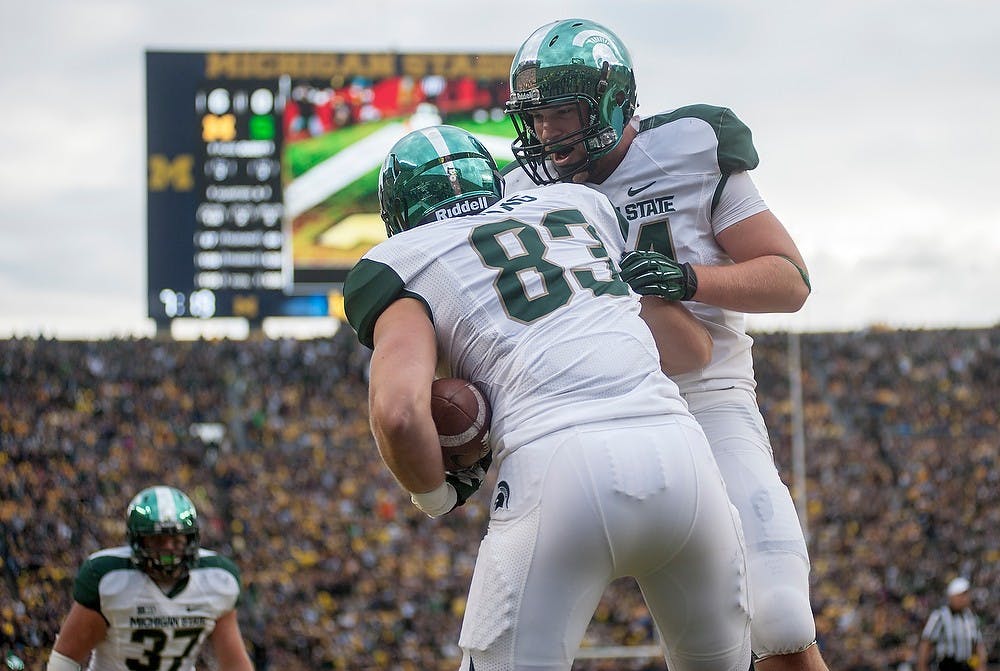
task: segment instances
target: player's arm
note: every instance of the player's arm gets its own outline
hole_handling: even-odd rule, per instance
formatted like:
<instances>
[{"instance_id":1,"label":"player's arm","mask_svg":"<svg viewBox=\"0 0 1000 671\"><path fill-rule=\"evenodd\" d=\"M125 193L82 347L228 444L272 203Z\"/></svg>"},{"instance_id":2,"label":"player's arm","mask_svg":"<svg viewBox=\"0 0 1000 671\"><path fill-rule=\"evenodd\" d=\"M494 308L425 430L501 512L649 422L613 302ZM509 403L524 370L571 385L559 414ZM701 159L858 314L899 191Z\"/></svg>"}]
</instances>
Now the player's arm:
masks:
<instances>
[{"instance_id":1,"label":"player's arm","mask_svg":"<svg viewBox=\"0 0 1000 671\"><path fill-rule=\"evenodd\" d=\"M769 210L764 210L733 224L716 235L717 242L734 261L732 265L710 266L693 265L697 278L697 288L692 300L746 313L794 312L801 308L810 292L807 269L798 248L778 218Z\"/></svg>"},{"instance_id":2,"label":"player's arm","mask_svg":"<svg viewBox=\"0 0 1000 671\"><path fill-rule=\"evenodd\" d=\"M436 341L432 323L422 302L412 298L400 298L387 307L376 320L373 336L374 348L371 360L369 390L370 417L373 434L382 458L401 486L411 493L428 493L444 484L445 473L437 432L430 411L430 392L437 360Z\"/></svg>"},{"instance_id":3,"label":"player's arm","mask_svg":"<svg viewBox=\"0 0 1000 671\"><path fill-rule=\"evenodd\" d=\"M92 650L105 638L107 631L107 623L102 614L77 602L74 602L60 629L47 667L48 671L75 671L87 661Z\"/></svg>"},{"instance_id":4,"label":"player's arm","mask_svg":"<svg viewBox=\"0 0 1000 671\"><path fill-rule=\"evenodd\" d=\"M239 627L236 610L232 610L218 619L210 638L212 649L218 663L219 668L228 671L253 671L253 666L249 656Z\"/></svg>"},{"instance_id":5,"label":"player's arm","mask_svg":"<svg viewBox=\"0 0 1000 671\"><path fill-rule=\"evenodd\" d=\"M659 352L661 369L668 375L687 373L704 367L709 363L712 353L712 338L702 323L680 302L667 300L654 296L642 296L640 300L642 306L640 315L646 322L652 333Z\"/></svg>"}]
</instances>

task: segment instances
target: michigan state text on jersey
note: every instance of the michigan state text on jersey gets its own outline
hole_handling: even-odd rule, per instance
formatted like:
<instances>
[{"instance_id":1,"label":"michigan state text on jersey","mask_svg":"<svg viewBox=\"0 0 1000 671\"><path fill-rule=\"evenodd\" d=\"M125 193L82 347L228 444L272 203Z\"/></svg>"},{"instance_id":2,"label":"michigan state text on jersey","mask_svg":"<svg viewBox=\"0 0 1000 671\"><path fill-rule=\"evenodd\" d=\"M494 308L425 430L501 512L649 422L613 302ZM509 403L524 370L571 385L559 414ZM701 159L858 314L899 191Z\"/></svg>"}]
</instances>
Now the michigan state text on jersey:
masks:
<instances>
[{"instance_id":1,"label":"michigan state text on jersey","mask_svg":"<svg viewBox=\"0 0 1000 671\"><path fill-rule=\"evenodd\" d=\"M46 671L77 671L89 658L90 671L192 671L206 641L210 641L221 668L245 671L253 669L240 634L235 611L241 591L240 572L232 561L200 546L200 524L195 506L184 492L167 485L145 488L134 497L126 510L126 533L128 545L97 551L84 561L73 584L74 603L61 628Z\"/></svg>"}]
</instances>

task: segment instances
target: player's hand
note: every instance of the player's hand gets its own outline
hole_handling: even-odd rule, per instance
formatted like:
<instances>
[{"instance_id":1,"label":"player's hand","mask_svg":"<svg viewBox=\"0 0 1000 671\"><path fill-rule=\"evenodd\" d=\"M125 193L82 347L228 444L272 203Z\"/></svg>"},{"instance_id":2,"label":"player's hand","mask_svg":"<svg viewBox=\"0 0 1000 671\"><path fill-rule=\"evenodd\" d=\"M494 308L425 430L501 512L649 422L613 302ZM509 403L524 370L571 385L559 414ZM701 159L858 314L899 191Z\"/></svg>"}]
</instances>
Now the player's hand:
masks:
<instances>
[{"instance_id":1,"label":"player's hand","mask_svg":"<svg viewBox=\"0 0 1000 671\"><path fill-rule=\"evenodd\" d=\"M697 289L697 277L690 263L680 263L659 252L651 251L634 250L625 253L620 261L621 277L637 294L657 296L669 300L691 300Z\"/></svg>"},{"instance_id":2,"label":"player's hand","mask_svg":"<svg viewBox=\"0 0 1000 671\"><path fill-rule=\"evenodd\" d=\"M481 486L486 477L486 473L492 462L492 452L489 452L471 467L455 471L446 471L445 480L455 488L457 496L457 501L453 509L463 505Z\"/></svg>"},{"instance_id":3,"label":"player's hand","mask_svg":"<svg viewBox=\"0 0 1000 671\"><path fill-rule=\"evenodd\" d=\"M410 493L412 503L429 517L436 518L448 513L460 506L479 489L486 476L486 472L493 461L491 451L472 466L461 470L445 472L445 482L432 491L423 493Z\"/></svg>"}]
</instances>

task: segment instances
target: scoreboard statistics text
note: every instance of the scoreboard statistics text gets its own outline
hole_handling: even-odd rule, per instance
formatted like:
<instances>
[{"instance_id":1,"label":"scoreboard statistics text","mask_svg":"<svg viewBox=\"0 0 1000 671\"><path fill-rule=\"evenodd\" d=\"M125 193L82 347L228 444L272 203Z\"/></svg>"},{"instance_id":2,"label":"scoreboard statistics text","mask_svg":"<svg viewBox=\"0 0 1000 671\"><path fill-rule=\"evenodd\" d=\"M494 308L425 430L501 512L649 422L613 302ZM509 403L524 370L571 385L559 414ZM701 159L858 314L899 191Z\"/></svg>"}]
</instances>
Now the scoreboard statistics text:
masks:
<instances>
[{"instance_id":1,"label":"scoreboard statistics text","mask_svg":"<svg viewBox=\"0 0 1000 671\"><path fill-rule=\"evenodd\" d=\"M508 79L512 54L205 52L146 51L148 315L163 326L178 317L243 317L255 322L270 316L342 316L341 286L348 271L365 252L386 236L378 211L377 176L380 165L392 144L412 128L440 123L454 124L478 135L502 165L511 160L512 127L502 111L509 94Z\"/></svg>"}]
</instances>

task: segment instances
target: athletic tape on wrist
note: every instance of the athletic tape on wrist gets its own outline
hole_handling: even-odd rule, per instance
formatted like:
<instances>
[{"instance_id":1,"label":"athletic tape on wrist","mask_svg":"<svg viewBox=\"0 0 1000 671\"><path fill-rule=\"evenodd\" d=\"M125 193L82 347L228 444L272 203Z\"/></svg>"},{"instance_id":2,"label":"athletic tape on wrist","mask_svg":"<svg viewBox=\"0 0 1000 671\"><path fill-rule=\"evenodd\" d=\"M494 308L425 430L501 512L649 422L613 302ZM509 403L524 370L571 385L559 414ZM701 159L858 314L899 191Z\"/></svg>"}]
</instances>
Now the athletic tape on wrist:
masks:
<instances>
[{"instance_id":1,"label":"athletic tape on wrist","mask_svg":"<svg viewBox=\"0 0 1000 671\"><path fill-rule=\"evenodd\" d=\"M49 671L80 671L81 666L72 659L60 653L53 650L50 656L46 669Z\"/></svg>"},{"instance_id":2,"label":"athletic tape on wrist","mask_svg":"<svg viewBox=\"0 0 1000 671\"><path fill-rule=\"evenodd\" d=\"M430 517L438 517L452 510L457 502L457 491L451 483L445 481L437 488L429 492L421 493L411 493L411 502L419 509Z\"/></svg>"}]
</instances>

